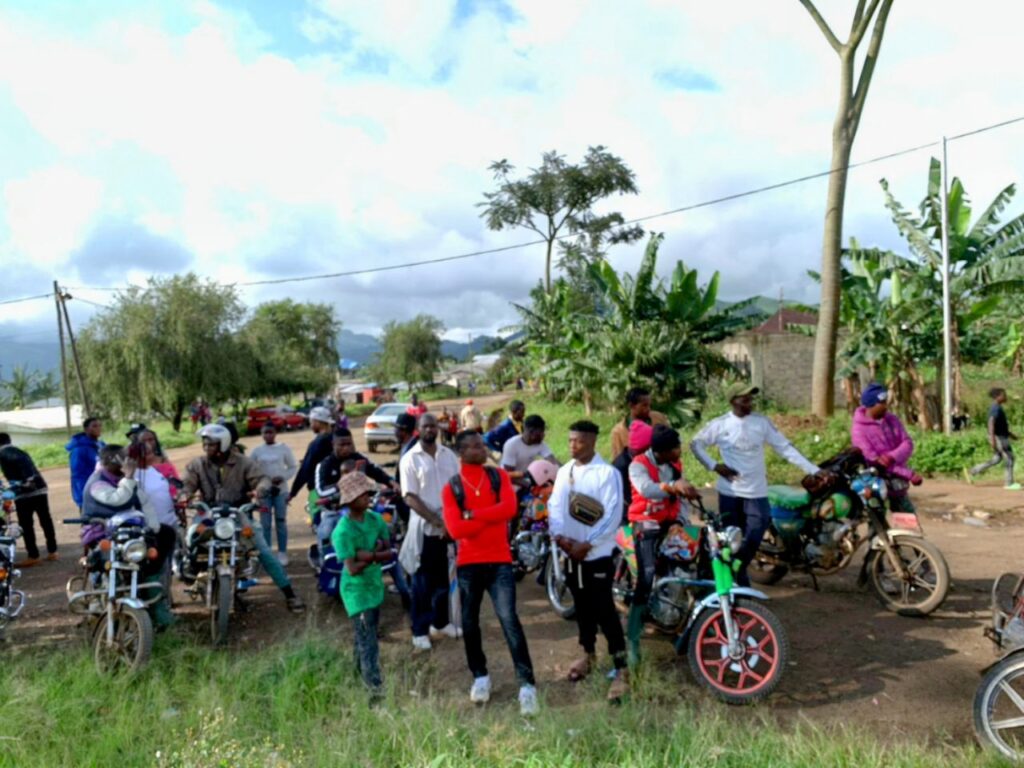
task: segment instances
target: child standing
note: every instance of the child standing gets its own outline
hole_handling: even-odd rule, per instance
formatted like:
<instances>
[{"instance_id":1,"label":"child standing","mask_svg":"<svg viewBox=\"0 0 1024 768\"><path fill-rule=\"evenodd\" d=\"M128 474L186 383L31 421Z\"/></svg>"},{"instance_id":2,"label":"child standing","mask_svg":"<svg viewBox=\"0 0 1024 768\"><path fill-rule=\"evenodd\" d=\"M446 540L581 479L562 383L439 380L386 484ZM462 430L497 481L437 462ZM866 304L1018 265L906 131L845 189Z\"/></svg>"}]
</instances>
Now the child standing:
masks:
<instances>
[{"instance_id":1,"label":"child standing","mask_svg":"<svg viewBox=\"0 0 1024 768\"><path fill-rule=\"evenodd\" d=\"M348 513L338 523L331 536L331 541L338 559L344 562L340 586L342 602L353 624L355 635L355 656L356 666L371 694L371 702L375 701L383 694L383 683L379 667L379 654L377 636L381 607L385 592L381 564L390 561L393 555L389 545L388 528L382 517L369 509L373 484L362 472L353 472L343 476L338 485L341 504L348 508Z\"/></svg>"},{"instance_id":2,"label":"child standing","mask_svg":"<svg viewBox=\"0 0 1024 768\"><path fill-rule=\"evenodd\" d=\"M1010 441L1017 438L1010 430L1005 412L1002 406L1007 400L1006 389L994 388L988 392L993 401L988 414L988 438L993 451L992 458L970 469L966 474L969 482L973 482L973 477L997 465L1001 462L1005 462L1005 489L1014 491L1021 490L1021 485L1013 481L1014 456Z\"/></svg>"}]
</instances>

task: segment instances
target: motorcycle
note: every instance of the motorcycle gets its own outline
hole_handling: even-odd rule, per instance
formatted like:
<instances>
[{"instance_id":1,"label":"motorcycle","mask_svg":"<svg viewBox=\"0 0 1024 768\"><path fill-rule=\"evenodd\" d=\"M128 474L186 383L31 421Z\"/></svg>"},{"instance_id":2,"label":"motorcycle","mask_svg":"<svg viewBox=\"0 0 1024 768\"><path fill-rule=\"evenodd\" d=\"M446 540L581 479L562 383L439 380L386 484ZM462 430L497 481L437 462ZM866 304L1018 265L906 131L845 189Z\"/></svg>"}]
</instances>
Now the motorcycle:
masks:
<instances>
[{"instance_id":1,"label":"motorcycle","mask_svg":"<svg viewBox=\"0 0 1024 768\"><path fill-rule=\"evenodd\" d=\"M550 534L546 498L528 492L521 501L517 528L510 543L516 580L521 580L527 573L540 572L538 582L542 580L550 605L560 617L569 620L574 618L575 612L571 594L565 582L568 555L555 546Z\"/></svg>"},{"instance_id":2,"label":"motorcycle","mask_svg":"<svg viewBox=\"0 0 1024 768\"><path fill-rule=\"evenodd\" d=\"M833 574L847 567L861 546L868 545L859 580L861 585L869 582L885 609L906 616L924 616L936 610L946 598L950 584L948 565L939 549L926 539L915 516L904 514L887 516L886 502L890 493L900 481L884 478L874 466L868 466L857 449L847 449L823 464L821 478L812 492L800 487L770 486L768 496L771 507L772 522L748 571L751 581L763 584L775 584L791 569L810 573L817 589L817 577Z\"/></svg>"},{"instance_id":3,"label":"motorcycle","mask_svg":"<svg viewBox=\"0 0 1024 768\"><path fill-rule=\"evenodd\" d=\"M14 580L21 577L21 571L14 567L16 556L16 541L21 535L21 527L10 520L15 511L15 497L19 483L12 481L6 488L0 482L0 547L0 638L6 629L7 625L20 614L25 604L25 593L14 588Z\"/></svg>"},{"instance_id":4,"label":"motorcycle","mask_svg":"<svg viewBox=\"0 0 1024 768\"><path fill-rule=\"evenodd\" d=\"M84 525L81 536L84 553L79 563L83 572L68 579L66 590L70 613L84 616L94 650L94 661L101 674L122 669L130 673L138 671L150 660L153 642L153 626L146 608L162 598L163 588L159 582L143 582L140 578L143 564L158 557L157 551L147 538L144 519L137 511L116 514L109 518L66 518L63 523Z\"/></svg>"},{"instance_id":5,"label":"motorcycle","mask_svg":"<svg viewBox=\"0 0 1024 768\"><path fill-rule=\"evenodd\" d=\"M199 513L186 531L184 555L179 567L181 578L187 586L186 592L192 600L203 602L210 615L211 640L216 647L227 642L230 617L234 606L253 583L258 563L258 550L242 541L252 537L255 531L243 521L243 515L250 519L257 506L251 503L238 508L221 503L212 507L202 502L194 502L188 506Z\"/></svg>"},{"instance_id":6,"label":"motorcycle","mask_svg":"<svg viewBox=\"0 0 1024 768\"><path fill-rule=\"evenodd\" d=\"M1011 760L1024 760L1024 576L1006 572L995 580L992 590L992 625L985 628L985 634L995 645L1000 658L985 669L973 701L973 723L976 736L982 746L992 748Z\"/></svg>"},{"instance_id":7,"label":"motorcycle","mask_svg":"<svg viewBox=\"0 0 1024 768\"><path fill-rule=\"evenodd\" d=\"M780 619L761 602L769 598L758 590L734 585L734 577L741 564L733 556L743 542L743 531L734 526L724 527L717 513L707 510L699 500L694 503L704 523L702 527L673 522L661 536L655 577L648 603L648 620L664 633L674 635L676 652L687 654L691 672L696 682L730 705L762 701L777 687L788 664L789 640ZM633 524L626 525L618 531L619 556L614 576L613 593L621 611L631 604L638 568Z\"/></svg>"}]
</instances>

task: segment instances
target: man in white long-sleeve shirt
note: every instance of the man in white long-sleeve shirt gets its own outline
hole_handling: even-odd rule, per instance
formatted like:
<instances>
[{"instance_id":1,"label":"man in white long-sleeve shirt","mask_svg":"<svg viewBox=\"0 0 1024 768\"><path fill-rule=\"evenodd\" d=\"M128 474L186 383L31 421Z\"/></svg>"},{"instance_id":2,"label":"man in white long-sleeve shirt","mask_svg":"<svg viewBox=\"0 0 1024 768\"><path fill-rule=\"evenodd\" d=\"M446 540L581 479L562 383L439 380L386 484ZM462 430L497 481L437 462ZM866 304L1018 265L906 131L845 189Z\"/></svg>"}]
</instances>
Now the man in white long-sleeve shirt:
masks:
<instances>
[{"instance_id":1,"label":"man in white long-sleeve shirt","mask_svg":"<svg viewBox=\"0 0 1024 768\"><path fill-rule=\"evenodd\" d=\"M622 516L622 482L620 473L595 452L598 426L588 421L578 421L569 427L569 448L572 459L558 471L549 503L549 525L554 541L571 559L566 579L573 596L580 643L586 655L570 667L569 679L576 682L587 676L594 666L598 626L606 639L617 672L609 692L609 698L618 699L628 690L625 638L612 595L613 565L612 555L616 532Z\"/></svg>"},{"instance_id":2,"label":"man in white long-sleeve shirt","mask_svg":"<svg viewBox=\"0 0 1024 768\"><path fill-rule=\"evenodd\" d=\"M289 446L276 443L277 429L269 419L263 426L261 431L264 444L253 449L251 456L272 483L261 498L261 506L260 519L263 535L267 545L271 545L271 525L276 523L277 535L277 556L283 567L287 565L287 525L286 520L288 496L285 492L289 480L296 474L298 467L294 455Z\"/></svg>"},{"instance_id":3,"label":"man in white long-sleeve shirt","mask_svg":"<svg viewBox=\"0 0 1024 768\"><path fill-rule=\"evenodd\" d=\"M740 526L745 532L744 541L738 556L743 566L737 578L738 584L749 585L747 566L753 558L770 523L770 506L767 499L768 485L765 461L765 445L769 446L783 458L809 474L816 474L820 469L801 454L766 416L753 412L753 400L760 388L744 384L732 386L727 393L732 412L714 419L702 428L691 441L691 449L695 457L708 469L718 474L719 508L726 524ZM717 446L722 460L718 463L707 453L710 446Z\"/></svg>"}]
</instances>

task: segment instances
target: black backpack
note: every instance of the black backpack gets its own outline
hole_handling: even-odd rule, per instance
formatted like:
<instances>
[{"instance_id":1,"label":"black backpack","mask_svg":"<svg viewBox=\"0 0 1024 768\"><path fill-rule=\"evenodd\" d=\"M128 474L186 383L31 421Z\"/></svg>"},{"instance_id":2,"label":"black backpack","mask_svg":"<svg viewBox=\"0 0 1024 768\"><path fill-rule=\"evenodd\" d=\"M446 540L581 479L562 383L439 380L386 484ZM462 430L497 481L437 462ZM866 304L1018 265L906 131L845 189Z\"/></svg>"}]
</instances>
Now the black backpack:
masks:
<instances>
[{"instance_id":1,"label":"black backpack","mask_svg":"<svg viewBox=\"0 0 1024 768\"><path fill-rule=\"evenodd\" d=\"M466 509L465 502L466 497L464 485L460 474L456 474L449 482L454 498L458 507L461 512L465 513ZM485 466L484 469L488 477L496 502L500 501L501 475L497 468L490 466Z\"/></svg>"}]
</instances>

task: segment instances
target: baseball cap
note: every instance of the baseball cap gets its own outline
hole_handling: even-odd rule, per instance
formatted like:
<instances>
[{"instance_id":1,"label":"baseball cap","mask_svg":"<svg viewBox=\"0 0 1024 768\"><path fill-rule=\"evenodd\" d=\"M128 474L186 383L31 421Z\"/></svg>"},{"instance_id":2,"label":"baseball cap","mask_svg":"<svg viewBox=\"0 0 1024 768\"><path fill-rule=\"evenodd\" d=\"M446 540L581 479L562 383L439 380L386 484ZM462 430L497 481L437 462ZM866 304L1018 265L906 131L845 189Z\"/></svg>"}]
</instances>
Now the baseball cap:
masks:
<instances>
[{"instance_id":1,"label":"baseball cap","mask_svg":"<svg viewBox=\"0 0 1024 768\"><path fill-rule=\"evenodd\" d=\"M753 385L745 382L738 382L729 386L726 390L726 398L728 402L739 397L750 396L756 395L760 393L759 387Z\"/></svg>"}]
</instances>

